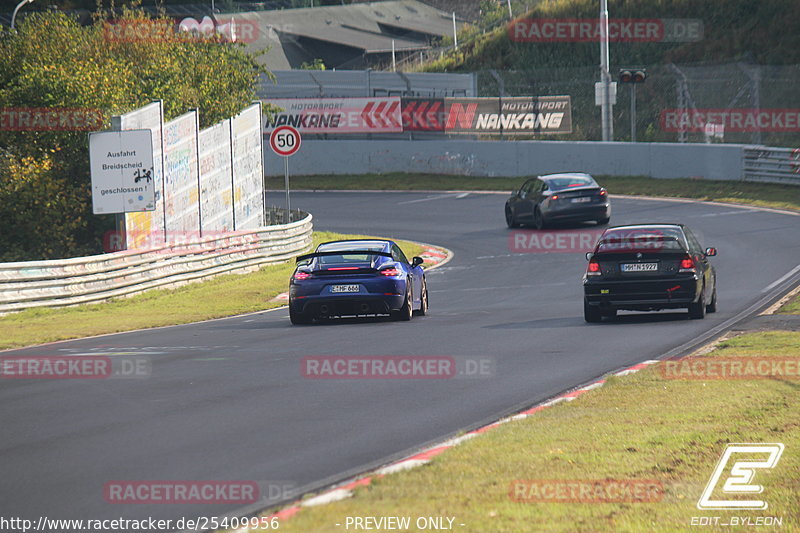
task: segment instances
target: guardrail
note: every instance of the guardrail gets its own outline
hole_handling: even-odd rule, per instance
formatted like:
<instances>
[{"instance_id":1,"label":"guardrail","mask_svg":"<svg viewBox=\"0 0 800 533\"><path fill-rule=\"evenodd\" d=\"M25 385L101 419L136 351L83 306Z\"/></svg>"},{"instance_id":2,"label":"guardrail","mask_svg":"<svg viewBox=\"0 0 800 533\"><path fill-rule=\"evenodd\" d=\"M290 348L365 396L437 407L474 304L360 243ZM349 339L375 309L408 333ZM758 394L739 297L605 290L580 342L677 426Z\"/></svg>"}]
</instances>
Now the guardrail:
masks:
<instances>
[{"instance_id":1,"label":"guardrail","mask_svg":"<svg viewBox=\"0 0 800 533\"><path fill-rule=\"evenodd\" d=\"M793 149L785 148L773 148L764 146L746 147L743 152L743 176L746 181L774 182L800 185L800 148Z\"/></svg>"},{"instance_id":2,"label":"guardrail","mask_svg":"<svg viewBox=\"0 0 800 533\"><path fill-rule=\"evenodd\" d=\"M250 230L221 234L137 250L124 251L94 256L55 260L7 263L0 263L0 314L38 307L58 307L100 302L113 298L134 295L150 289L172 287L200 279L228 273L241 273L258 268L263 265L287 260L309 249L312 241L312 214L292 211L292 222ZM277 217L278 209L272 209L273 217Z\"/></svg>"}]
</instances>

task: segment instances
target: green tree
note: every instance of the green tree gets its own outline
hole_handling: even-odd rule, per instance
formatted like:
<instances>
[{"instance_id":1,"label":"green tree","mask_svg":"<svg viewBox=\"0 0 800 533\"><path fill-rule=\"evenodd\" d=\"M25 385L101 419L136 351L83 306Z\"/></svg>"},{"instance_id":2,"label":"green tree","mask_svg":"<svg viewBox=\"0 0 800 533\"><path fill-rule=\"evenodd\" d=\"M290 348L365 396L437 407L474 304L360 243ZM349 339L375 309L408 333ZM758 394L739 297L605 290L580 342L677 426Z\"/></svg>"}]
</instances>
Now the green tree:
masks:
<instances>
[{"instance_id":1,"label":"green tree","mask_svg":"<svg viewBox=\"0 0 800 533\"><path fill-rule=\"evenodd\" d=\"M100 11L91 26L81 26L74 18L59 12L31 13L18 26L18 32L0 35L0 106L3 110L34 108L53 110L80 109L97 118L97 131L108 126L111 116L130 111L158 98L164 101L166 121L193 108L199 108L201 126L208 126L239 112L254 99L257 76L265 70L240 44L224 42L220 36L205 37L176 33L171 19L151 19L143 11L126 8L110 23ZM88 137L86 131L45 131L11 131L7 123L0 135L0 261L56 258L101 252L102 234L114 224L111 216L92 216L88 160Z\"/></svg>"}]
</instances>

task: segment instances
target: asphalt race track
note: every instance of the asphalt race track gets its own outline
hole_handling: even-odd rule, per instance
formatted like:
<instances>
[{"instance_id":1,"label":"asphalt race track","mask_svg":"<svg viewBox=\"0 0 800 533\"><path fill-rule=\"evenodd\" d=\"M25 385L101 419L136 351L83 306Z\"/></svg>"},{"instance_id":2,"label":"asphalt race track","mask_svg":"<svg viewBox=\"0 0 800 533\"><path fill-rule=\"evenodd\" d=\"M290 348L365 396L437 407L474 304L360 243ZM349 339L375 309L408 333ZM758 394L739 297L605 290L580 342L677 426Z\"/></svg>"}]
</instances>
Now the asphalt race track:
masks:
<instances>
[{"instance_id":1,"label":"asphalt race track","mask_svg":"<svg viewBox=\"0 0 800 533\"><path fill-rule=\"evenodd\" d=\"M582 253L512 253L503 217L504 196L488 194L294 192L291 205L314 213L316 229L411 239L446 246L456 254L451 262L428 273L431 313L406 323L383 320L348 320L309 326L291 327L286 309L191 325L120 334L7 352L2 355L107 355L112 358L146 355L153 365L148 378L85 380L0 380L0 499L1 515L28 518L170 518L223 515L243 505L109 504L104 498L103 485L114 480L247 480L314 488L413 451L423 445L486 422L516 407L535 403L615 369L659 356L732 318L765 295L797 265L800 254L800 217L721 205L613 198L612 223L683 222L696 230L704 246L716 246L720 311L701 320L688 320L684 313L622 314L618 321L587 326L583 321L581 279L586 263ZM331 380L305 379L301 373L301 358L312 355L434 355L491 362L489 375L448 379L371 379ZM282 203L283 194L273 193L274 202Z\"/></svg>"}]
</instances>

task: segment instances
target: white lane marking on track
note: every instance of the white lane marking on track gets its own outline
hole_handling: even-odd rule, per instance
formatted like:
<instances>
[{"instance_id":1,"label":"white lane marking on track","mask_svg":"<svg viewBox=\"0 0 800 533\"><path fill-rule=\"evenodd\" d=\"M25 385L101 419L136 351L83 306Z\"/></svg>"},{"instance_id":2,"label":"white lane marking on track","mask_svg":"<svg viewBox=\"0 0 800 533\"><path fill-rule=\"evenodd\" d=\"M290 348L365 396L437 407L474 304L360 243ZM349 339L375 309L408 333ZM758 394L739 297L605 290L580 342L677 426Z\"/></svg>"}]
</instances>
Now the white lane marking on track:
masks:
<instances>
[{"instance_id":1,"label":"white lane marking on track","mask_svg":"<svg viewBox=\"0 0 800 533\"><path fill-rule=\"evenodd\" d=\"M741 209L736 211L728 211L716 213L710 213L694 215L687 215L687 219L689 217L703 218L701 217L714 217L719 216L734 215L749 214L753 212L754 210Z\"/></svg>"},{"instance_id":2,"label":"white lane marking on track","mask_svg":"<svg viewBox=\"0 0 800 533\"><path fill-rule=\"evenodd\" d=\"M454 196L451 194L441 194L443 195L430 196L425 198L407 201L398 202L397 205L409 204L429 201L447 198L451 198Z\"/></svg>"},{"instance_id":3,"label":"white lane marking on track","mask_svg":"<svg viewBox=\"0 0 800 533\"><path fill-rule=\"evenodd\" d=\"M309 507L326 504L327 503L343 500L352 496L352 491L345 489L336 489L331 491L301 502L302 507Z\"/></svg>"},{"instance_id":4,"label":"white lane marking on track","mask_svg":"<svg viewBox=\"0 0 800 533\"><path fill-rule=\"evenodd\" d=\"M465 192L460 194L459 194L454 198L460 199L465 198L471 194L469 192Z\"/></svg>"},{"instance_id":5,"label":"white lane marking on track","mask_svg":"<svg viewBox=\"0 0 800 533\"><path fill-rule=\"evenodd\" d=\"M472 287L453 289L448 289L430 290L431 293L462 291L482 291L487 290L491 291L496 290L514 290L522 288L534 288L542 286L540 285L513 285L515 286L491 287ZM570 285L570 282L559 282L555 283L548 283L548 286L557 286Z\"/></svg>"},{"instance_id":6,"label":"white lane marking on track","mask_svg":"<svg viewBox=\"0 0 800 533\"><path fill-rule=\"evenodd\" d=\"M430 463L428 459L408 459L382 468L376 471L376 474L381 475L386 475L410 469Z\"/></svg>"},{"instance_id":7,"label":"white lane marking on track","mask_svg":"<svg viewBox=\"0 0 800 533\"><path fill-rule=\"evenodd\" d=\"M787 279L799 271L800 271L800 265L797 265L796 267L786 274L780 278L769 285L760 292L764 293L767 292Z\"/></svg>"}]
</instances>

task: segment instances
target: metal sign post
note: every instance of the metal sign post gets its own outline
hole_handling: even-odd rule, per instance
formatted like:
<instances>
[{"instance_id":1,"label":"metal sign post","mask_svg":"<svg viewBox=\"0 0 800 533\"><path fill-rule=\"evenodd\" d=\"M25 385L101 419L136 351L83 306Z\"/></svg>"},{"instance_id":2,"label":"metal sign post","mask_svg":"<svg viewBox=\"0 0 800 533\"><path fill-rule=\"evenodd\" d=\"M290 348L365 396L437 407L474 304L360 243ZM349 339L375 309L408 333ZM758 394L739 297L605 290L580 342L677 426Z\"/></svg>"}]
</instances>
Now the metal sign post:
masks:
<instances>
[{"instance_id":1,"label":"metal sign post","mask_svg":"<svg viewBox=\"0 0 800 533\"><path fill-rule=\"evenodd\" d=\"M291 212L290 198L289 187L289 157L284 155L283 160L284 158L285 182L285 189L286 199L287 211Z\"/></svg>"},{"instance_id":2,"label":"metal sign post","mask_svg":"<svg viewBox=\"0 0 800 533\"><path fill-rule=\"evenodd\" d=\"M270 145L273 151L278 155L282 156L284 160L286 201L287 211L290 223L291 221L291 211L289 185L289 157L294 154L299 150L301 143L301 134L293 127L285 125L274 129L270 135Z\"/></svg>"},{"instance_id":3,"label":"metal sign post","mask_svg":"<svg viewBox=\"0 0 800 533\"><path fill-rule=\"evenodd\" d=\"M630 91L631 99L630 105L631 135L631 142L637 142L636 133L636 84L632 82Z\"/></svg>"}]
</instances>

